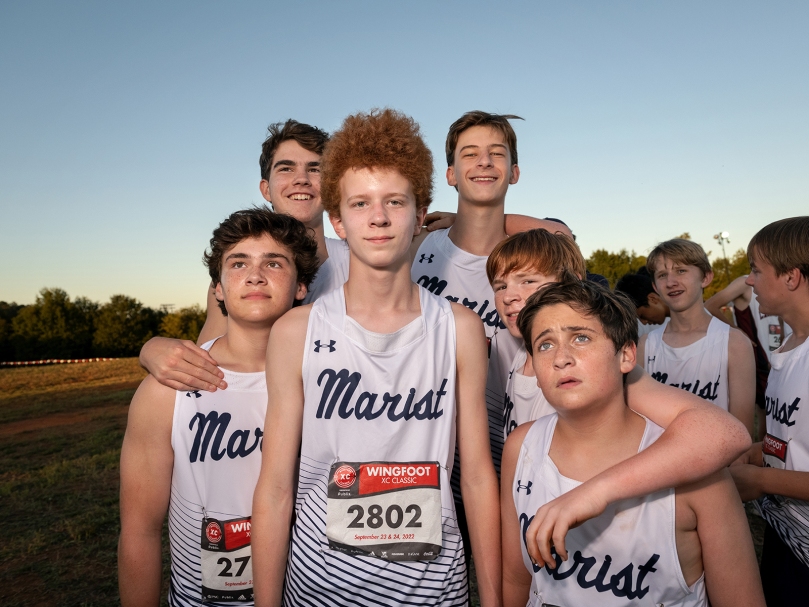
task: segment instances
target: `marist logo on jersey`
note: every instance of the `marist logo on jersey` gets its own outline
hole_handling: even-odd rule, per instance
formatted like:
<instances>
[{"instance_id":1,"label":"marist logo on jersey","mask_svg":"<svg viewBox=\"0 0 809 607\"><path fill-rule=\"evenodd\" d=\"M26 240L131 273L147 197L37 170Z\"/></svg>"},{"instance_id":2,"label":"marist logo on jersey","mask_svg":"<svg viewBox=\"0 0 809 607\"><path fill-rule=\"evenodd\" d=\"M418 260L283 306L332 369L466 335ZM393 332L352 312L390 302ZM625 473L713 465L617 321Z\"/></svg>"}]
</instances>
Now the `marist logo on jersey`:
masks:
<instances>
[{"instance_id":1,"label":"marist logo on jersey","mask_svg":"<svg viewBox=\"0 0 809 607\"><path fill-rule=\"evenodd\" d=\"M502 323L496 309L490 307L491 303L488 299L480 303L476 300L471 300L465 297L461 300L460 296L445 295L445 298L450 301L459 303L477 313L485 325L502 329L506 328L504 323ZM435 295L441 296L448 283L438 277L431 277L423 274L416 282Z\"/></svg>"},{"instance_id":2,"label":"marist logo on jersey","mask_svg":"<svg viewBox=\"0 0 809 607\"><path fill-rule=\"evenodd\" d=\"M322 393L316 414L317 418L331 419L336 407L338 416L344 420L352 416L359 420L374 420L386 413L389 420L394 422L402 420L432 420L441 417L444 412L440 407L441 398L446 395L445 388L449 379L443 379L440 388L436 391L432 389L417 400L415 387L410 389L403 405L401 405L402 395L385 392L381 404L376 404L380 394L364 391L356 399L354 396L362 378L362 374L344 369L337 371L328 368L323 370L318 378L317 383L322 389Z\"/></svg>"},{"instance_id":3,"label":"marist logo on jersey","mask_svg":"<svg viewBox=\"0 0 809 607\"><path fill-rule=\"evenodd\" d=\"M668 383L668 373L658 371L651 374L651 377L661 383L670 385L674 387L678 387L711 402L718 398L718 387L721 377L720 375L714 382L708 382L701 385L701 380L698 379L689 383L685 382L675 383Z\"/></svg>"},{"instance_id":4,"label":"marist logo on jersey","mask_svg":"<svg viewBox=\"0 0 809 607\"><path fill-rule=\"evenodd\" d=\"M211 410L207 415L198 412L192 418L188 427L192 432L197 427L189 458L191 464L197 461L204 462L208 452L212 460L218 461L226 456L230 459L247 457L257 449L261 451L263 440L263 432L261 428L255 428L253 432L247 429L234 430L226 437L232 417L230 413L220 413Z\"/></svg>"}]
</instances>

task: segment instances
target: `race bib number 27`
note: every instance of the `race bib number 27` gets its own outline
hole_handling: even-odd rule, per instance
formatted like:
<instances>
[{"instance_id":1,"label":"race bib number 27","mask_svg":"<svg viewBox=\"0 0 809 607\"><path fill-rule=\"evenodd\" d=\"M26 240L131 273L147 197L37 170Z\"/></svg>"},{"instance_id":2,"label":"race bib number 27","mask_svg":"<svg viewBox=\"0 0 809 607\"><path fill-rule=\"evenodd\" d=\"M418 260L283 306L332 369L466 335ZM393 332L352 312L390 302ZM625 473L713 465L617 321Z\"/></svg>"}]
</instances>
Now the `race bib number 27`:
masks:
<instances>
[{"instance_id":1,"label":"race bib number 27","mask_svg":"<svg viewBox=\"0 0 809 607\"><path fill-rule=\"evenodd\" d=\"M248 602L253 600L253 583L251 555L251 517L237 519L221 520L203 517L200 540L202 584L201 592L203 601L223 601Z\"/></svg>"},{"instance_id":2,"label":"race bib number 27","mask_svg":"<svg viewBox=\"0 0 809 607\"><path fill-rule=\"evenodd\" d=\"M336 462L331 466L328 490L327 523L326 533L330 548L350 554L367 556L396 561L434 560L440 553L442 542L442 514L440 480L440 468L437 462Z\"/></svg>"}]
</instances>

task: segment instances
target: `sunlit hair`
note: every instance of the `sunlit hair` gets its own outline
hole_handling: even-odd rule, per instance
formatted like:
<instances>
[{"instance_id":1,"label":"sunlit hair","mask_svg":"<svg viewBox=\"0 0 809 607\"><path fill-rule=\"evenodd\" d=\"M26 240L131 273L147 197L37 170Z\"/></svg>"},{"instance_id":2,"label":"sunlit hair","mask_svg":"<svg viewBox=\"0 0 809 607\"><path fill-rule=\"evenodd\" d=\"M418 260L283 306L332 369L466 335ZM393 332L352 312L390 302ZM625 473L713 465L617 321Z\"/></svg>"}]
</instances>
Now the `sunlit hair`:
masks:
<instances>
[{"instance_id":1,"label":"sunlit hair","mask_svg":"<svg viewBox=\"0 0 809 607\"><path fill-rule=\"evenodd\" d=\"M500 242L494 249L487 260L486 271L490 283L494 282L495 278L507 275L517 270L536 271L547 276L560 277L566 270L582 278L587 274L585 261L576 243L565 234L554 234L540 228L516 234Z\"/></svg>"},{"instance_id":2,"label":"sunlit hair","mask_svg":"<svg viewBox=\"0 0 809 607\"><path fill-rule=\"evenodd\" d=\"M648 256L646 262L646 267L654 281L656 264L660 260L664 258L677 264L694 266L701 270L703 277L712 271L709 260L703 248L698 244L692 241L680 238L675 238L658 244L651 252Z\"/></svg>"},{"instance_id":3,"label":"sunlit hair","mask_svg":"<svg viewBox=\"0 0 809 607\"><path fill-rule=\"evenodd\" d=\"M332 217L339 217L340 193L339 183L344 174L350 169L387 169L396 170L409 181L415 198L417 209L428 207L432 201L433 187L433 157L421 135L419 125L411 117L392 109L375 109L367 113L358 113L347 117L326 146L322 160L321 197L324 208Z\"/></svg>"},{"instance_id":4,"label":"sunlit hair","mask_svg":"<svg viewBox=\"0 0 809 607\"><path fill-rule=\"evenodd\" d=\"M511 164L518 164L517 139L515 132L509 121L514 119L523 120L520 116L509 114L502 115L476 110L465 113L451 125L447 137L445 147L446 157L448 166L453 166L455 151L460 134L471 127L478 126L488 126L500 132L503 136L509 151Z\"/></svg>"},{"instance_id":5,"label":"sunlit hair","mask_svg":"<svg viewBox=\"0 0 809 607\"><path fill-rule=\"evenodd\" d=\"M596 283L580 280L569 272L559 282L550 284L530 296L518 316L517 324L524 341L527 351L533 353L532 329L536 315L542 308L558 304L565 304L584 316L596 317L601 324L605 334L612 342L617 352L627 345L638 343L638 321L635 307L629 298L621 293L615 293Z\"/></svg>"},{"instance_id":6,"label":"sunlit hair","mask_svg":"<svg viewBox=\"0 0 809 607\"><path fill-rule=\"evenodd\" d=\"M309 286L318 270L317 245L310 230L301 222L291 216L275 213L266 206L261 206L233 213L216 228L210 241L210 251L206 251L203 256L203 261L207 268L214 287L221 282L221 273L223 260L227 252L237 244L248 238L257 238L268 235L278 244L289 250L293 257L293 261L296 271L296 282ZM224 315L228 315L224 302L220 301L219 306Z\"/></svg>"},{"instance_id":7,"label":"sunlit hair","mask_svg":"<svg viewBox=\"0 0 809 607\"><path fill-rule=\"evenodd\" d=\"M262 179L268 180L277 148L285 141L294 140L305 149L320 156L323 152L325 145L329 138L326 132L316 127L290 119L285 122L272 123L268 128L268 135L262 145L262 151L259 161L261 175Z\"/></svg>"},{"instance_id":8,"label":"sunlit hair","mask_svg":"<svg viewBox=\"0 0 809 607\"><path fill-rule=\"evenodd\" d=\"M809 279L809 216L799 216L774 222L764 227L755 234L748 245L747 252L750 262L760 259L773 266L778 277L795 268L799 269L804 278Z\"/></svg>"}]
</instances>

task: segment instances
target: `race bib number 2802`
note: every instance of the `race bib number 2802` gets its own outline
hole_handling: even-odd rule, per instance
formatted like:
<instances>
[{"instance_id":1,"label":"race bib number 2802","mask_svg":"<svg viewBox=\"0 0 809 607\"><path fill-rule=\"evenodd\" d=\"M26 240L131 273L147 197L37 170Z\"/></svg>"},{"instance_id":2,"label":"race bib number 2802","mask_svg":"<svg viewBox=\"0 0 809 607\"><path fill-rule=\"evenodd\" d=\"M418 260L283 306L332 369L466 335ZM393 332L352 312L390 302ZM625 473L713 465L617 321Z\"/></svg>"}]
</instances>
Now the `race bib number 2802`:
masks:
<instances>
[{"instance_id":1,"label":"race bib number 2802","mask_svg":"<svg viewBox=\"0 0 809 607\"><path fill-rule=\"evenodd\" d=\"M327 523L326 533L330 548L350 554L368 556L395 561L433 560L440 554L442 542L442 515L440 477L440 468L437 462L336 462L331 466L328 490Z\"/></svg>"}]
</instances>

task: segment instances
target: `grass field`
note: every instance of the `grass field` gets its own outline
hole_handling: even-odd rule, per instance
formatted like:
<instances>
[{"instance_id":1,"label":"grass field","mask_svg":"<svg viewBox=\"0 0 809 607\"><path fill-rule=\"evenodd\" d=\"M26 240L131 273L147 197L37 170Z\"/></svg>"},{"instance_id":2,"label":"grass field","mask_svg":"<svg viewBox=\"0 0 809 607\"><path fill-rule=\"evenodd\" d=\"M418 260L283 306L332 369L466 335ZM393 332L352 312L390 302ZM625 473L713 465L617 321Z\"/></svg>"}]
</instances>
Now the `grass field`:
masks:
<instances>
[{"instance_id":1,"label":"grass field","mask_svg":"<svg viewBox=\"0 0 809 607\"><path fill-rule=\"evenodd\" d=\"M3 524L3 539L0 543L0 604L23 607L48 606L81 607L118 605L116 553L119 530L118 503L118 465L129 402L139 382L145 375L135 358L107 362L27 368L0 369L0 520ZM758 552L763 534L761 518L749 516ZM164 531L164 598L167 590L168 541Z\"/></svg>"}]
</instances>

